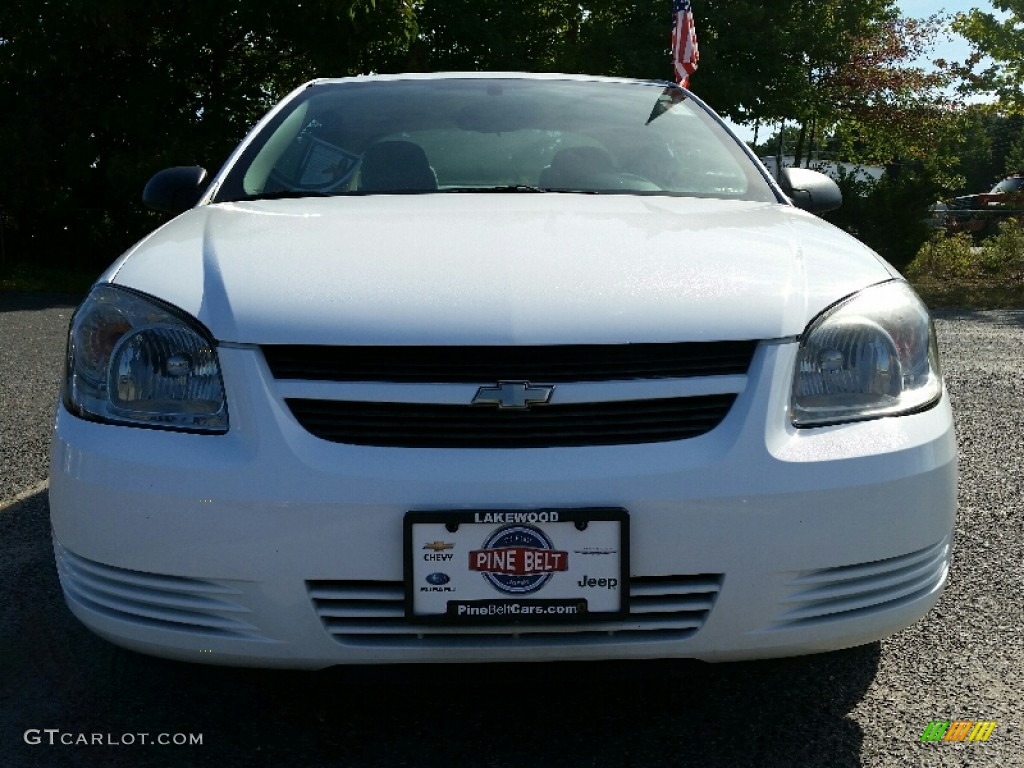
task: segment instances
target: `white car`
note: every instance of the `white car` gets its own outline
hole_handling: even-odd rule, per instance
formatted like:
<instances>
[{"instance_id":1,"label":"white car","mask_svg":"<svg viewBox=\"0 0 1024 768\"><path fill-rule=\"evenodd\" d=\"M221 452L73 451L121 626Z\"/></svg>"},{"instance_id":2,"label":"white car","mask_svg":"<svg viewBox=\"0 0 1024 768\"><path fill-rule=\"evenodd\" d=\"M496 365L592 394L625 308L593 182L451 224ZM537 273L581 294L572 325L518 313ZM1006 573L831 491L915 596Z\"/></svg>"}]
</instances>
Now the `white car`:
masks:
<instances>
[{"instance_id":1,"label":"white car","mask_svg":"<svg viewBox=\"0 0 1024 768\"><path fill-rule=\"evenodd\" d=\"M920 619L938 599L948 576L956 500L956 444L929 313L898 273L865 246L808 212L836 207L839 190L824 176L794 169L782 173L783 189L704 104L673 84L563 75L447 74L316 80L293 92L258 124L211 182L200 168L172 168L153 177L143 197L154 207L184 212L133 247L100 278L73 318L52 449L50 498L57 569L70 610L94 632L126 648L185 661L314 669L336 664L682 657L716 661L812 653L876 641Z\"/></svg>"}]
</instances>

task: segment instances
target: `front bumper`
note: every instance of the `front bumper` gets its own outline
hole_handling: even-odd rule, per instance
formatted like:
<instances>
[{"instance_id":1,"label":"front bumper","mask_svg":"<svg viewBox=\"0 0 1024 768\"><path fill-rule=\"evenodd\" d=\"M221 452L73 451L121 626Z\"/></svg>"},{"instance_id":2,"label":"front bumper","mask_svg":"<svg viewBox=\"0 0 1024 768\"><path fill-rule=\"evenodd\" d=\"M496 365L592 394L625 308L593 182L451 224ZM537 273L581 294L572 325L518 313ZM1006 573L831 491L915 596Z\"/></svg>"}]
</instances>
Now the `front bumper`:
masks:
<instances>
[{"instance_id":1,"label":"front bumper","mask_svg":"<svg viewBox=\"0 0 1024 768\"><path fill-rule=\"evenodd\" d=\"M791 655L836 649L874 641L915 622L937 601L948 575L956 500L956 446L948 400L921 414L825 428L795 431L788 423L787 404L796 343L765 343L759 347L742 391L726 419L708 434L688 440L647 445L503 450L368 448L329 443L310 436L294 421L256 349L222 348L221 358L231 411L231 431L219 437L85 423L59 408L53 442L50 496L55 549L64 594L73 613L97 634L138 651L184 660L240 665L318 668L341 663L686 657L713 661ZM630 514L632 596L645 612L610 625L499 626L458 630L409 625L402 619L402 519L408 510L557 508L622 507Z\"/></svg>"}]
</instances>

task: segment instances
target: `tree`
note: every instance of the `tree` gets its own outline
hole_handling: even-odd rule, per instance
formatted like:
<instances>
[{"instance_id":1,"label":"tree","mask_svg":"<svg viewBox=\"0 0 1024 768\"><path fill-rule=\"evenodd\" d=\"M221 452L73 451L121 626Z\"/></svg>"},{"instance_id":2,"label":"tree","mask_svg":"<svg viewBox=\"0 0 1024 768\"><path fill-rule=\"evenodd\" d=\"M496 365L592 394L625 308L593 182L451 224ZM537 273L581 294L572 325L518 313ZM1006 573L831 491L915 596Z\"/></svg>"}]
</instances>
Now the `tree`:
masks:
<instances>
[{"instance_id":1,"label":"tree","mask_svg":"<svg viewBox=\"0 0 1024 768\"><path fill-rule=\"evenodd\" d=\"M972 44L975 55L961 67L965 89L974 93L983 92L995 94L1004 110L1019 112L1024 111L1024 0L992 0L991 6L1006 15L998 19L995 14L976 9L964 14L958 14L952 26ZM984 58L988 57L992 62L979 71L974 70Z\"/></svg>"},{"instance_id":2,"label":"tree","mask_svg":"<svg viewBox=\"0 0 1024 768\"><path fill-rule=\"evenodd\" d=\"M552 71L666 79L670 76L669 43L670 6L656 3L615 0L588 0L582 3L569 0L420 0L414 5L419 34L409 52L408 60L394 63L395 69L473 71L477 70Z\"/></svg>"},{"instance_id":3,"label":"tree","mask_svg":"<svg viewBox=\"0 0 1024 768\"><path fill-rule=\"evenodd\" d=\"M280 96L310 77L410 70L511 70L582 72L656 79L671 78L669 43L670 3L664 0L305 0L284 11L270 0L184 0L172 6L116 0L6 0L0 11L0 158L8 182L0 192L8 249L31 259L108 261L159 219L140 209L138 195L150 173L166 165L197 163L214 170L253 123ZM702 63L691 81L694 91L719 111L740 123L791 124L796 135L787 144L805 158L813 145L829 141L863 158L913 157L944 141L931 82L908 63L927 41L930 28L898 20L894 0L772 0L694 0Z\"/></svg>"},{"instance_id":4,"label":"tree","mask_svg":"<svg viewBox=\"0 0 1024 768\"><path fill-rule=\"evenodd\" d=\"M405 47L414 20L405 0L306 0L285 12L269 0L221 0L216 3L187 0L172 5L113 0L9 0L0 6L0 99L7 106L0 116L0 162L8 182L0 192L0 203L7 215L7 248L35 260L84 260L104 265L154 222L137 202L146 178L164 165L198 163L215 170L256 119L281 95L310 77L327 72L342 75L370 70L391 46Z\"/></svg>"},{"instance_id":5,"label":"tree","mask_svg":"<svg viewBox=\"0 0 1024 768\"><path fill-rule=\"evenodd\" d=\"M958 133L949 137L949 147L943 146L939 151L957 156L958 161L954 168L959 183L951 184L957 194L978 192L990 189L994 183L1006 175L1024 169L1024 114L1003 114L997 105L989 103L968 105L958 113Z\"/></svg>"},{"instance_id":6,"label":"tree","mask_svg":"<svg viewBox=\"0 0 1024 768\"><path fill-rule=\"evenodd\" d=\"M695 6L701 38L701 68L695 86L720 112L739 122L772 122L786 119L803 121L827 106L817 88L821 74L844 66L851 56L851 41L865 35L872 25L896 17L893 0L864 0L854 3L837 0L776 0L770 4L750 0L705 0Z\"/></svg>"},{"instance_id":7,"label":"tree","mask_svg":"<svg viewBox=\"0 0 1024 768\"><path fill-rule=\"evenodd\" d=\"M805 157L807 148L845 123L849 136L897 128L913 106L916 121L930 115L926 108L940 79L908 64L922 50L939 23L899 20L893 0L778 0L769 4L747 0L701 0L694 5L703 60L692 80L694 90L722 113L741 123L796 121L797 138L789 147ZM515 4L500 0L418 0L414 8L420 32L406 63L411 69L501 69L580 72L650 78L668 78L670 4L616 0L524 0ZM883 142L890 155L911 141Z\"/></svg>"},{"instance_id":8,"label":"tree","mask_svg":"<svg viewBox=\"0 0 1024 768\"><path fill-rule=\"evenodd\" d=\"M843 65L821 73L818 85L821 98L829 107L823 113L848 156L865 163L883 164L898 158L947 163L955 161L953 157L937 158L936 148L956 117L957 106L945 92L952 80L952 72L943 62L928 70L915 63L925 55L942 29L943 18L934 16L926 19L891 18L871 25L864 34L851 40L850 57Z\"/></svg>"}]
</instances>

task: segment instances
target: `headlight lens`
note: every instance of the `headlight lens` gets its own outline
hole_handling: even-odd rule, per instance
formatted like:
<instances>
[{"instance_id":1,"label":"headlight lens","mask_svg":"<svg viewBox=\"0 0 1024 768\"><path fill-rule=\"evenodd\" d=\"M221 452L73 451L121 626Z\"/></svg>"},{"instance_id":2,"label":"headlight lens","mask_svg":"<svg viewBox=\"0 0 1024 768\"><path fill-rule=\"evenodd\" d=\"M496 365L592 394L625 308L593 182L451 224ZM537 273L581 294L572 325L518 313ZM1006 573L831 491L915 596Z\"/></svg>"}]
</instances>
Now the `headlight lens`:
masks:
<instances>
[{"instance_id":1,"label":"headlight lens","mask_svg":"<svg viewBox=\"0 0 1024 768\"><path fill-rule=\"evenodd\" d=\"M934 327L926 307L905 282L894 281L866 289L832 307L813 321L804 333L799 350L791 403L791 418L796 427L809 427L904 414L926 409L938 401L943 390Z\"/></svg>"},{"instance_id":2,"label":"headlight lens","mask_svg":"<svg viewBox=\"0 0 1024 768\"><path fill-rule=\"evenodd\" d=\"M94 421L203 432L226 432L228 424L227 409L218 357L212 338L198 322L176 308L130 290L109 285L96 286L74 315L69 333L64 394L66 406L74 414Z\"/></svg>"}]
</instances>

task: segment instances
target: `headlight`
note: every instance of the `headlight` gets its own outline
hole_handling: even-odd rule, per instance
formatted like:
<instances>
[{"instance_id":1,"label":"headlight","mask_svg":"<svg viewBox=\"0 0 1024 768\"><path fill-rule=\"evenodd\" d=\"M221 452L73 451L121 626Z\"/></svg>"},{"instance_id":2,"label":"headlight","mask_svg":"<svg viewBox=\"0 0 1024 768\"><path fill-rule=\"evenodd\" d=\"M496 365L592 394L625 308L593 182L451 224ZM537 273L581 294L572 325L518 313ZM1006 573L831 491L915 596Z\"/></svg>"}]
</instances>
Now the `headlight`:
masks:
<instances>
[{"instance_id":1,"label":"headlight","mask_svg":"<svg viewBox=\"0 0 1024 768\"><path fill-rule=\"evenodd\" d=\"M211 336L198 322L176 308L130 290L109 285L96 286L76 312L71 323L67 353L64 399L69 412L93 421L203 432L226 432L228 424L227 409L218 357Z\"/></svg>"},{"instance_id":2,"label":"headlight","mask_svg":"<svg viewBox=\"0 0 1024 768\"><path fill-rule=\"evenodd\" d=\"M893 281L868 288L837 304L812 321L802 337L794 380L790 416L796 427L808 427L904 414L923 410L935 404L941 396L942 386L934 328L927 309L911 288L903 281Z\"/></svg>"}]
</instances>

